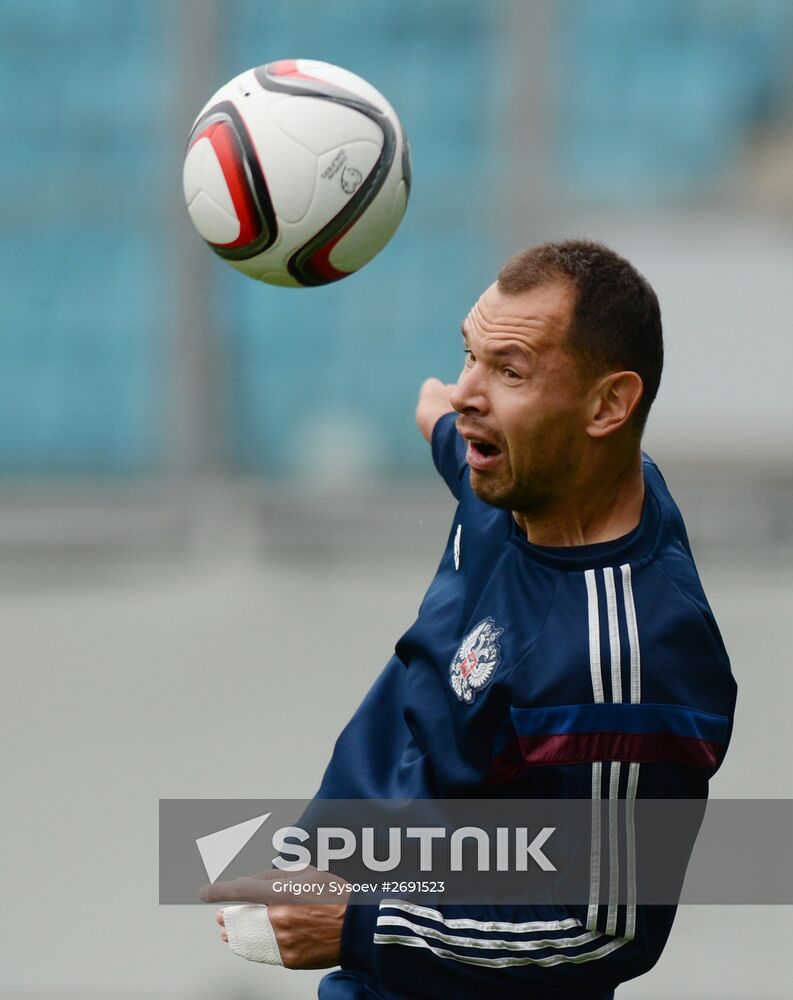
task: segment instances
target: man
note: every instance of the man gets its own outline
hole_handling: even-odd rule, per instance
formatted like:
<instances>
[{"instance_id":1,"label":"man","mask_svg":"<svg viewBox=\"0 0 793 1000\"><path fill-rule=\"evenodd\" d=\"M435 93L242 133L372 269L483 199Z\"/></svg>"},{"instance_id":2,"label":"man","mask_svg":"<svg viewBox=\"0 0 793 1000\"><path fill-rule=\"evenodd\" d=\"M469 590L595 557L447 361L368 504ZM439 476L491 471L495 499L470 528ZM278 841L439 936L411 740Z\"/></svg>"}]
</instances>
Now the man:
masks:
<instances>
[{"instance_id":1,"label":"man","mask_svg":"<svg viewBox=\"0 0 793 1000\"><path fill-rule=\"evenodd\" d=\"M322 798L468 798L494 795L606 799L706 797L708 779L721 763L729 739L736 692L728 659L695 570L682 520L656 466L640 450L641 434L660 381L663 354L660 312L654 291L627 261L595 242L571 241L537 247L514 256L473 307L462 326L466 362L454 387L431 378L421 388L416 417L439 471L459 502L446 550L415 622L338 741L318 795ZM243 955L267 934L268 951L293 968L343 967L323 980L320 997L545 997L591 1000L608 997L619 983L647 971L662 953L675 908L619 905L617 860L602 847L593 809L590 905L558 907L425 906L389 898L378 906L270 906L269 911L220 911L225 937ZM272 902L265 879L212 886L205 899Z\"/></svg>"}]
</instances>

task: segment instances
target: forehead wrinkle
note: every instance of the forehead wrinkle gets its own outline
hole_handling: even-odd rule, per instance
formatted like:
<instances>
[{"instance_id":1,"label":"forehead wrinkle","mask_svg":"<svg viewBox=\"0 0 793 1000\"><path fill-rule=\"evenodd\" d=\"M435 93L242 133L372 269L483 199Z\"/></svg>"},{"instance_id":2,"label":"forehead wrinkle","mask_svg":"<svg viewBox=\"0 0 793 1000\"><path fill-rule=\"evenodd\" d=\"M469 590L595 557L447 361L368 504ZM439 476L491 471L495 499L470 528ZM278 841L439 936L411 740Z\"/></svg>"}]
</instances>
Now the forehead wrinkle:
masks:
<instances>
[{"instance_id":1,"label":"forehead wrinkle","mask_svg":"<svg viewBox=\"0 0 793 1000\"><path fill-rule=\"evenodd\" d=\"M541 326L529 320L517 317L515 322L507 321L487 322L480 309L474 306L468 318L473 318L472 333L485 338L479 349L498 355L536 353L535 342L538 338L532 334L542 334ZM463 324L461 328L465 339L469 340L471 336Z\"/></svg>"},{"instance_id":2,"label":"forehead wrinkle","mask_svg":"<svg viewBox=\"0 0 793 1000\"><path fill-rule=\"evenodd\" d=\"M513 340L507 332L504 340L507 342L499 344L493 344L492 340L486 344L482 345L482 349L485 353L499 356L523 354L524 356L527 351L533 353L531 346L520 340ZM466 343L468 343L470 336L466 329L464 321L459 328Z\"/></svg>"},{"instance_id":3,"label":"forehead wrinkle","mask_svg":"<svg viewBox=\"0 0 793 1000\"><path fill-rule=\"evenodd\" d=\"M480 331L487 336L491 342L495 338L512 341L517 345L533 353L537 351L556 346L554 334L558 331L560 344L565 340L569 318L568 310L546 309L539 309L535 315L515 314L499 310L493 315L488 309L489 316L482 308L482 296L471 309L467 320L472 318Z\"/></svg>"},{"instance_id":4,"label":"forehead wrinkle","mask_svg":"<svg viewBox=\"0 0 793 1000\"><path fill-rule=\"evenodd\" d=\"M515 340L508 334L499 341L494 342L492 337L477 343L466 336L465 343L467 347L473 345L474 352L478 357L497 359L514 359L525 360L536 357L537 353L534 348L523 340Z\"/></svg>"}]
</instances>

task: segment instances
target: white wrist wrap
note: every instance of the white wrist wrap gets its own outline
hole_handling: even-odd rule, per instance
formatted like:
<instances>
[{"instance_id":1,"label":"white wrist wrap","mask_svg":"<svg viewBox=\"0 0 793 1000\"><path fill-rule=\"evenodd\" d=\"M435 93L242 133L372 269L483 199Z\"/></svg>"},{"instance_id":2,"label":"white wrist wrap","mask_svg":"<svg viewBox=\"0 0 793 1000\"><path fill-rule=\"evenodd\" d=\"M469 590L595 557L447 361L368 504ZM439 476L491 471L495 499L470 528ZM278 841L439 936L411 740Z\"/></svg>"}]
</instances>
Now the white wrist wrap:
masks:
<instances>
[{"instance_id":1,"label":"white wrist wrap","mask_svg":"<svg viewBox=\"0 0 793 1000\"><path fill-rule=\"evenodd\" d=\"M223 908L224 922L231 950L236 954L248 960L266 964L284 966L275 934L270 921L267 905L236 905Z\"/></svg>"}]
</instances>

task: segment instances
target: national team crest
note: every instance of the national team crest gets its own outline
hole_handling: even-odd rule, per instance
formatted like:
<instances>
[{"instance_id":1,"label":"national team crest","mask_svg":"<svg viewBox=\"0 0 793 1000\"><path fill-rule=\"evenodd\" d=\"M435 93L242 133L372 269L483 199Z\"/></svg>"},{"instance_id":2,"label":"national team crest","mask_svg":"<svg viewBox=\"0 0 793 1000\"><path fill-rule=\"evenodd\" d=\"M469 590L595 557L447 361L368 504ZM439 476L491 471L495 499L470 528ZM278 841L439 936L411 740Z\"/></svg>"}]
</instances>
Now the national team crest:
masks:
<instances>
[{"instance_id":1,"label":"national team crest","mask_svg":"<svg viewBox=\"0 0 793 1000\"><path fill-rule=\"evenodd\" d=\"M468 704L472 703L476 692L489 683L501 659L501 652L498 640L504 630L495 626L494 619L489 617L481 622L465 637L450 664L450 677L451 685L458 699Z\"/></svg>"}]
</instances>

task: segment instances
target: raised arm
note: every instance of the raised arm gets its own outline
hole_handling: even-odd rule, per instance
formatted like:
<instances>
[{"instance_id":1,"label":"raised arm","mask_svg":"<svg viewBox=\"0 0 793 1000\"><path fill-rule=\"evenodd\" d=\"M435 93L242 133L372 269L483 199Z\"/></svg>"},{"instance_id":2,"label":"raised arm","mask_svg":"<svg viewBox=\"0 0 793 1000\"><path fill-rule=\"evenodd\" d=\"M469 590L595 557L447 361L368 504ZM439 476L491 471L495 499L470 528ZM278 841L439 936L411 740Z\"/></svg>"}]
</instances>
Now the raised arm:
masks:
<instances>
[{"instance_id":1,"label":"raised arm","mask_svg":"<svg viewBox=\"0 0 793 1000\"><path fill-rule=\"evenodd\" d=\"M445 414L454 411L450 401L450 395L455 386L451 384L445 384L435 377L425 380L420 389L416 412L416 422L422 434L429 444L432 440L432 432L438 420Z\"/></svg>"}]
</instances>

